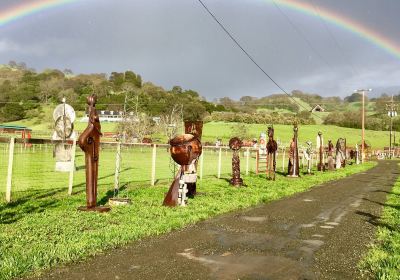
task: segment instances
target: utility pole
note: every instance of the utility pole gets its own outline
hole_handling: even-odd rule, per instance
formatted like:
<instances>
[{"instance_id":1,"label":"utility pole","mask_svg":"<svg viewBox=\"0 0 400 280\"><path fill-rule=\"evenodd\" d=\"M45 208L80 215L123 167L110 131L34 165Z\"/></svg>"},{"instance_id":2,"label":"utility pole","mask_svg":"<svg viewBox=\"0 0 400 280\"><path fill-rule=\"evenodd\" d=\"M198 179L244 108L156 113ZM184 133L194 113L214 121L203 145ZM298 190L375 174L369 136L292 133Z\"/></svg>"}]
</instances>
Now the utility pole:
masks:
<instances>
[{"instance_id":1,"label":"utility pole","mask_svg":"<svg viewBox=\"0 0 400 280\"><path fill-rule=\"evenodd\" d=\"M358 89L354 91L354 92L363 94L362 95L362 134L361 153L361 162L364 163L365 153L364 151L365 147L365 92L368 91L368 92L372 90L373 89Z\"/></svg>"},{"instance_id":2,"label":"utility pole","mask_svg":"<svg viewBox=\"0 0 400 280\"><path fill-rule=\"evenodd\" d=\"M390 118L390 136L389 155L390 160L392 157L392 135L393 131L392 126L393 128L393 123L392 118L397 116L397 104L394 104L393 96L392 94L391 101L387 104L386 105L386 110L388 111L388 115Z\"/></svg>"}]
</instances>

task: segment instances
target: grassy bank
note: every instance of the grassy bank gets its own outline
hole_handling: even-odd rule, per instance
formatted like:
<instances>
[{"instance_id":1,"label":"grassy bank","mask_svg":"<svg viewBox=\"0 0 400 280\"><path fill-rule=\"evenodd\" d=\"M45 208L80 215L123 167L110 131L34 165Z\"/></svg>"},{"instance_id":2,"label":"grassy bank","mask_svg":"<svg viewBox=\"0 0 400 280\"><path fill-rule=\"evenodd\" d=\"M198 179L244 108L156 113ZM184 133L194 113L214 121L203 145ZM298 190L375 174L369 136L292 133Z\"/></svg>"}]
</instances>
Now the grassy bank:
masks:
<instances>
[{"instance_id":1,"label":"grassy bank","mask_svg":"<svg viewBox=\"0 0 400 280\"><path fill-rule=\"evenodd\" d=\"M376 279L392 280L396 280L400 279L400 179L399 179L388 196L388 198L385 204L382 216L379 221L379 225L377 233L376 242L371 248L364 259L361 263L361 268L369 275Z\"/></svg>"},{"instance_id":2,"label":"grassy bank","mask_svg":"<svg viewBox=\"0 0 400 280\"><path fill-rule=\"evenodd\" d=\"M219 214L274 200L303 191L324 182L337 179L371 168L375 163L368 163L362 166L349 166L344 169L333 172L320 173L316 176L305 176L297 180L288 179L281 175L277 175L277 182L267 181L263 175L257 176L253 174L244 178L247 188L234 188L230 186L225 178L220 179L210 178L202 180L199 184L199 191L206 193L189 201L189 207L168 208L161 206L164 195L168 188L166 183L156 187L147 187L135 184L129 184L123 193L134 201L129 207L117 208L106 214L87 213L75 211L77 207L85 203L84 186L79 186L75 188L76 193L70 197L65 194L65 189L50 188L38 189L28 189L22 198L8 205L0 202L0 279L10 279L14 277L35 273L62 264L84 259L108 249L128 243L150 235L158 235ZM98 201L102 204L106 203L108 198L112 193L109 186L100 185L99 190Z\"/></svg>"}]
</instances>

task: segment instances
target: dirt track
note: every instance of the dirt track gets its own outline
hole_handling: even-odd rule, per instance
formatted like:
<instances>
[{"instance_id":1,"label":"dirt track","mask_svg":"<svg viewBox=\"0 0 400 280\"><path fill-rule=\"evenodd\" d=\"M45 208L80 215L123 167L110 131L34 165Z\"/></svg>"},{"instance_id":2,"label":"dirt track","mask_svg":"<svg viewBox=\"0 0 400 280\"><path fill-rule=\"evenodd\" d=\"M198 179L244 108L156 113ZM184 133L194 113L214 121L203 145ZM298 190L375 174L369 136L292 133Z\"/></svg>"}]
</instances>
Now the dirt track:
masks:
<instances>
[{"instance_id":1,"label":"dirt track","mask_svg":"<svg viewBox=\"0 0 400 280\"><path fill-rule=\"evenodd\" d=\"M230 213L163 236L145 239L129 246L92 259L88 262L56 270L40 279L243 279L356 279L361 277L356 265L375 235L375 231L381 209L386 197L399 173L396 161L385 161L369 171L326 184L295 196L243 211Z\"/></svg>"}]
</instances>

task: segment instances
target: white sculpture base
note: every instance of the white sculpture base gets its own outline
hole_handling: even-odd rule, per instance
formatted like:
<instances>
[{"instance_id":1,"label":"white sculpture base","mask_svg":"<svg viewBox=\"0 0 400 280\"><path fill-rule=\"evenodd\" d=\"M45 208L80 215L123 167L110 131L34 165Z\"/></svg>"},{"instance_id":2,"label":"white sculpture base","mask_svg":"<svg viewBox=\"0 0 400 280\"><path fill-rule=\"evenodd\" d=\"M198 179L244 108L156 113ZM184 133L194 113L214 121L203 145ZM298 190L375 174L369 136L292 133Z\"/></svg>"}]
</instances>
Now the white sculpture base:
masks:
<instances>
[{"instance_id":1,"label":"white sculpture base","mask_svg":"<svg viewBox=\"0 0 400 280\"><path fill-rule=\"evenodd\" d=\"M61 172L65 172L76 171L76 167L72 165L72 162L68 161L66 162L56 162L55 169L55 171Z\"/></svg>"}]
</instances>

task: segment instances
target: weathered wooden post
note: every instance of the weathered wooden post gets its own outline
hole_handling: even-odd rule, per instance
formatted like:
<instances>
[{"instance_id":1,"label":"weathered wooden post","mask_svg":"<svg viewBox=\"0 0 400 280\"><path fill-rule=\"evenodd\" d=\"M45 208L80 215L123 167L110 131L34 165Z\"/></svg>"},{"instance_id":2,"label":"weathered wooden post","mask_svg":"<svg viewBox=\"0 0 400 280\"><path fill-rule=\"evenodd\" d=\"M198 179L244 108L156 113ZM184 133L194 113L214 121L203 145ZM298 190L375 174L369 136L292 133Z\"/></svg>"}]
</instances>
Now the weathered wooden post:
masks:
<instances>
[{"instance_id":1,"label":"weathered wooden post","mask_svg":"<svg viewBox=\"0 0 400 280\"><path fill-rule=\"evenodd\" d=\"M120 191L119 190L119 184L120 172L120 168L121 150L121 142L118 142L117 147L116 155L115 170L114 187L114 192Z\"/></svg>"},{"instance_id":2,"label":"weathered wooden post","mask_svg":"<svg viewBox=\"0 0 400 280\"><path fill-rule=\"evenodd\" d=\"M76 145L76 140L74 137L71 152L71 167L69 173L69 179L68 194L71 195L72 195L73 182L74 178L75 165L75 161Z\"/></svg>"},{"instance_id":3,"label":"weathered wooden post","mask_svg":"<svg viewBox=\"0 0 400 280\"><path fill-rule=\"evenodd\" d=\"M205 151L204 150L200 157L200 173L199 175L201 181L203 177L204 158Z\"/></svg>"},{"instance_id":4,"label":"weathered wooden post","mask_svg":"<svg viewBox=\"0 0 400 280\"><path fill-rule=\"evenodd\" d=\"M218 165L218 171L217 178L220 178L221 176L221 171L222 155L222 148L219 148L219 152Z\"/></svg>"},{"instance_id":5,"label":"weathered wooden post","mask_svg":"<svg viewBox=\"0 0 400 280\"><path fill-rule=\"evenodd\" d=\"M156 144L153 144L152 159L152 163L151 180L151 186L153 186L155 185L156 175L156 154L157 150L156 152L157 147Z\"/></svg>"},{"instance_id":6,"label":"weathered wooden post","mask_svg":"<svg viewBox=\"0 0 400 280\"><path fill-rule=\"evenodd\" d=\"M11 190L12 180L13 164L14 150L15 138L11 138L10 140L9 151L8 170L7 176L6 193L6 202L11 202Z\"/></svg>"},{"instance_id":7,"label":"weathered wooden post","mask_svg":"<svg viewBox=\"0 0 400 280\"><path fill-rule=\"evenodd\" d=\"M248 175L249 173L249 165L250 153L250 149L249 146L246 150L246 173L244 174Z\"/></svg>"}]
</instances>

